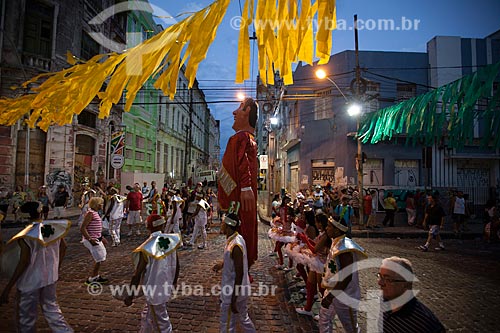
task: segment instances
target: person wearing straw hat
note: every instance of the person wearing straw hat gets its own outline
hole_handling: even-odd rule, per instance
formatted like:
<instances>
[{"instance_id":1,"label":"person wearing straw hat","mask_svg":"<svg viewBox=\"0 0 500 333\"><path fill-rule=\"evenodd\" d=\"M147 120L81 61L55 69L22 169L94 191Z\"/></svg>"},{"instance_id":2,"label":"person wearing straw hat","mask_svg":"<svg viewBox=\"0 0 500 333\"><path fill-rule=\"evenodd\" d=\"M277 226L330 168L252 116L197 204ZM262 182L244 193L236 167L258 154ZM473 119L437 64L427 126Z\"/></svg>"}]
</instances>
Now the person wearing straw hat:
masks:
<instances>
[{"instance_id":1,"label":"person wearing straw hat","mask_svg":"<svg viewBox=\"0 0 500 333\"><path fill-rule=\"evenodd\" d=\"M205 228L207 223L207 212L210 207L208 203L204 200L204 196L203 192L197 192L196 194L197 202L197 206L195 211L191 217L191 219L194 219L194 228L191 240L185 244L188 246L192 246L195 245L198 235L201 234L203 240L203 244L197 247L200 249L205 249L207 246L207 233Z\"/></svg>"},{"instance_id":2,"label":"person wearing straw hat","mask_svg":"<svg viewBox=\"0 0 500 333\"><path fill-rule=\"evenodd\" d=\"M108 190L111 195L110 200L110 204L105 215L105 216L109 221L109 228L112 239L112 246L116 246L120 245L121 238L120 231L121 223L124 216L124 204L126 200L126 197L120 195L118 189L112 187Z\"/></svg>"},{"instance_id":3,"label":"person wearing straw hat","mask_svg":"<svg viewBox=\"0 0 500 333\"><path fill-rule=\"evenodd\" d=\"M11 289L15 284L18 290L17 301L17 331L22 332L36 332L38 304L52 332L73 332L72 328L67 323L57 303L56 294L56 284L59 276L58 271L66 250L66 243L63 238L69 231L72 222L65 220L41 220L42 204L39 202L28 202L20 207L21 211L30 215L30 219L33 223L14 236L7 245L2 257L2 267L10 279L0 297L0 305L7 303Z\"/></svg>"},{"instance_id":4,"label":"person wearing straw hat","mask_svg":"<svg viewBox=\"0 0 500 333\"><path fill-rule=\"evenodd\" d=\"M251 333L256 331L255 327L248 314L248 307L247 302L251 294L250 281L248 273L248 266L246 246L245 240L237 231L241 223L237 214L238 208L224 218L221 227L226 237L226 244L224 250L223 261L214 265L212 269L217 272L222 269L221 293L220 297L221 303L220 326L220 332L235 332L236 328L236 321L238 321L241 327L243 332Z\"/></svg>"},{"instance_id":5,"label":"person wearing straw hat","mask_svg":"<svg viewBox=\"0 0 500 333\"><path fill-rule=\"evenodd\" d=\"M345 332L358 332L357 313L360 297L359 277L356 267L356 263L367 256L364 249L351 239L347 237L348 227L344 219L335 219L330 216L326 230L327 236L333 240L328 254L322 281L322 285L326 288L321 304L318 326L321 332L333 332L333 320L336 314L339 318Z\"/></svg>"}]
</instances>

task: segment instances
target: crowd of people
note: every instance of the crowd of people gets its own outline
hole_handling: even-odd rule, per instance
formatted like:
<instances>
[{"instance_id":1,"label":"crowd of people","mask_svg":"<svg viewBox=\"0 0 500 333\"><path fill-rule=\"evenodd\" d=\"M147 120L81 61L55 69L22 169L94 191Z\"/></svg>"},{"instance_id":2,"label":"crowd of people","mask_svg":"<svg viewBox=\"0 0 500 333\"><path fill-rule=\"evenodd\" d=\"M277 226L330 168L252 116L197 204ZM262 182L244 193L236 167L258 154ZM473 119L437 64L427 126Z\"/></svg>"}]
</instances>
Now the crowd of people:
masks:
<instances>
[{"instance_id":1,"label":"crowd of people","mask_svg":"<svg viewBox=\"0 0 500 333\"><path fill-rule=\"evenodd\" d=\"M316 186L314 193L297 193L295 200L287 193L273 197L273 217L268 235L276 244L274 251L278 256L277 269L287 271L295 268L297 272L296 279L302 279L305 284L306 301L304 305L295 309L298 314L313 317L317 320L320 332L334 332L333 318L337 315L345 332L360 332L357 316L361 298L358 271L358 263L367 257L366 251L349 235L352 223L356 216L347 194L340 198L339 203L334 209L328 209L322 200L322 187ZM414 273L410 260L398 257L391 257L384 260L379 268L378 283L382 291L383 299L379 323L380 330L384 332L445 332L444 327L432 312L416 298L412 291L412 283L414 279ZM434 212L435 202L431 201L430 206L425 215L425 223L434 225L433 219L439 219L439 214ZM317 299L320 303L319 314L313 314L313 305ZM284 266L283 246L288 258L288 265Z\"/></svg>"},{"instance_id":2,"label":"crowd of people","mask_svg":"<svg viewBox=\"0 0 500 333\"><path fill-rule=\"evenodd\" d=\"M284 271L297 269L297 277L305 282L306 304L295 309L298 314L316 318L320 332L333 332L333 319L338 316L345 332L359 332L358 311L361 299L358 271L358 263L367 257L367 252L351 237L354 223L367 229L379 227L375 217L382 199L386 214L381 225L392 228L398 206L392 192L380 199L376 191L361 193L355 188L334 188L328 184L298 193L294 199L285 192L274 196L272 206L272 224L268 234L275 242L274 252L278 255L277 269ZM147 296L141 322L141 332L172 332L172 327L167 310L169 295L164 289L176 285L181 267L176 250L195 246L199 235L202 242L196 247L201 251L209 247L206 231L210 229L214 210L213 203L216 194L203 183L178 188L167 184L159 191L155 181L126 187L128 192L124 195L111 183L104 190L100 184L83 183L80 201L81 214L78 223L82 244L88 251L93 260L85 285L104 284L110 281L101 274L107 253L103 229L106 225L114 247L121 244L121 222L125 219L129 236L140 236L145 229L149 230L147 239L134 250L134 272L129 285L162 286ZM247 99L233 112L235 133L230 139L222 161L218 190L218 210L221 215L221 232L226 238L223 260L211 267L215 271L221 271L222 292L220 298L220 332L234 332L238 323L243 332L257 332L248 312L249 288L253 280L250 270L257 260L257 166L254 134L258 105L251 99ZM64 238L71 224L64 220L45 220L51 206L56 219L64 218L70 195L62 184L51 198L42 187L36 199L23 197L21 188L13 196L13 209L29 215L32 223L12 238L8 246L20 248L20 259L11 267L12 273L8 283L0 295L0 305L8 302L11 290L15 285L18 290L18 330L27 332L35 330L38 304L51 329L56 332L72 332L57 303L56 288L59 267L66 250ZM382 292L382 305L379 324L382 332L444 332L444 327L432 312L418 300L413 292L414 271L410 260L397 257L383 259L377 281ZM429 226L429 236L426 243L419 248L428 251L432 239L437 239L439 251L445 249L439 235L446 214L436 195L417 191L406 197L407 224ZM468 211L463 193L457 192L450 204L450 212L457 234L464 230ZM489 239L498 233L498 220L493 202L487 208ZM311 308L317 298L320 302L320 312L315 316ZM132 305L134 294L123 297L125 305ZM3 200L0 209L6 211L9 205ZM365 213L360 221L360 208Z\"/></svg>"}]
</instances>

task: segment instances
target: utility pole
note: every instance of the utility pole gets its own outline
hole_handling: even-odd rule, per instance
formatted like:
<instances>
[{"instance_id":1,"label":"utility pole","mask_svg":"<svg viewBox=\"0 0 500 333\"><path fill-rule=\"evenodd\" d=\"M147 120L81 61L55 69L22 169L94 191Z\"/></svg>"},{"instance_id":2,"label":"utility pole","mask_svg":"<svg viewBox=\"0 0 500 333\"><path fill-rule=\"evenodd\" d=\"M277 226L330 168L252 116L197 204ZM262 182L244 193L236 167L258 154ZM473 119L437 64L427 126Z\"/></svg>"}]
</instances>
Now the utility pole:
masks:
<instances>
[{"instance_id":1,"label":"utility pole","mask_svg":"<svg viewBox=\"0 0 500 333\"><path fill-rule=\"evenodd\" d=\"M363 169L362 146L361 141L358 135L361 113L357 118L356 128L357 148L357 178L360 207L359 208L359 220L358 222L361 226L364 222L364 201L363 178ZM357 13L354 17L354 23L355 45L355 58L356 66L355 70L356 76L356 99L361 103L360 92L361 76L359 62L358 32L358 24Z\"/></svg>"},{"instance_id":2,"label":"utility pole","mask_svg":"<svg viewBox=\"0 0 500 333\"><path fill-rule=\"evenodd\" d=\"M187 185L188 179L188 167L191 162L190 160L191 158L191 148L192 126L193 103L193 93L192 89L189 89L189 107L188 111L189 115L189 125L186 125L186 135L185 150L185 154L183 170L183 175L184 183L186 183Z\"/></svg>"}]
</instances>

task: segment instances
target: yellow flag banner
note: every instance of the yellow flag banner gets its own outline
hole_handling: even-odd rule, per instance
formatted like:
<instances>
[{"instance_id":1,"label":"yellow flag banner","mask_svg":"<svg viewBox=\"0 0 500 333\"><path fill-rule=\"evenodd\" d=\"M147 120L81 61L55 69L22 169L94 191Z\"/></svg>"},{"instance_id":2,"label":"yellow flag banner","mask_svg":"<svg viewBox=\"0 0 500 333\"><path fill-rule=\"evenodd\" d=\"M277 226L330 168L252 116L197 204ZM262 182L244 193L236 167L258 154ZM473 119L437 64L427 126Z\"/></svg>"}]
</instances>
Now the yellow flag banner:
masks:
<instances>
[{"instance_id":1,"label":"yellow flag banner","mask_svg":"<svg viewBox=\"0 0 500 333\"><path fill-rule=\"evenodd\" d=\"M23 94L18 98L0 98L0 125L11 126L24 117L31 128L37 126L45 131L52 125L63 125L71 123L75 114L79 114L96 98L99 102L99 119L109 116L112 105L119 103L125 90L125 111L129 111L139 90L150 77L154 78L154 86L172 99L175 95L179 71L185 64L185 75L189 81L189 89L194 83L198 67L205 57L227 10L230 0L216 0L212 4L182 20L142 43L120 54L114 53L98 55L85 62L77 59L68 52L67 59L71 67L57 72L41 74L22 84ZM318 29L316 36L316 54L322 64L328 62L332 43L332 31L336 26L335 0L302 1L294 0L256 0L245 0L240 30L236 76L236 84L250 78L250 55L249 30L253 24L257 38L259 74L264 84L274 84L274 72L278 71L286 84L292 84L292 64L299 61L312 62L314 50L313 33L313 21L317 15Z\"/></svg>"}]
</instances>

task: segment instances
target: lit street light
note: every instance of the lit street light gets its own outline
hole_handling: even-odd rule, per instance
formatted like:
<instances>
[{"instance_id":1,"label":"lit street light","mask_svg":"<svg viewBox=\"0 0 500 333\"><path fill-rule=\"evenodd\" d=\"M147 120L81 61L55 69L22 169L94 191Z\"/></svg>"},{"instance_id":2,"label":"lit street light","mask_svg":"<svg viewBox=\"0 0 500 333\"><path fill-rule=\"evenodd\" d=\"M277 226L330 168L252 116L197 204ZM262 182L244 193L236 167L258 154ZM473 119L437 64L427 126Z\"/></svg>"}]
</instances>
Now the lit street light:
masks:
<instances>
[{"instance_id":1,"label":"lit street light","mask_svg":"<svg viewBox=\"0 0 500 333\"><path fill-rule=\"evenodd\" d=\"M363 199L364 194L363 191L363 176L362 153L362 147L360 138L356 134L357 144L357 148L356 167L357 171L359 200L360 204L359 215L359 219L358 223L361 224L364 222ZM349 105L347 111L348 115L352 117L356 117L356 132L360 131L359 130L359 122L362 111L362 108L360 104L349 101L349 100L334 81L328 77L326 72L322 69L318 69L315 73L319 79L326 79L334 85L344 98Z\"/></svg>"}]
</instances>

